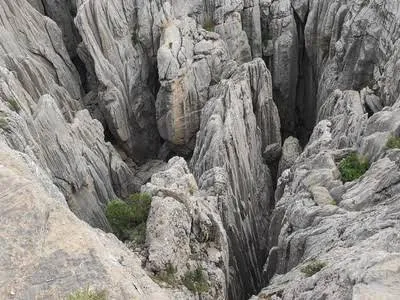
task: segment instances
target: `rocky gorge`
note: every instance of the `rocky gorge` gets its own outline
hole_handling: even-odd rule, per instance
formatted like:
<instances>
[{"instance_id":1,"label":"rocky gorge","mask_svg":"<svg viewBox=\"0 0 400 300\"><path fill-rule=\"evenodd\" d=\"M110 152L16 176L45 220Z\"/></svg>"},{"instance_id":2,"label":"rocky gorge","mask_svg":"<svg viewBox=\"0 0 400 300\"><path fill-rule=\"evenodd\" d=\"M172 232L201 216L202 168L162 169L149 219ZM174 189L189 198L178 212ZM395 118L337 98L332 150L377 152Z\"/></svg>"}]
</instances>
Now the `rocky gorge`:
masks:
<instances>
[{"instance_id":1,"label":"rocky gorge","mask_svg":"<svg viewBox=\"0 0 400 300\"><path fill-rule=\"evenodd\" d=\"M0 0L0 299L69 299L81 289L104 291L107 299L397 299L400 295L400 2L393 0ZM143 245L139 246L118 240L106 212L109 203L118 198L127 199L134 192L149 195L151 199ZM354 170L344 170L350 156L367 165L361 174L354 176Z\"/></svg>"}]
</instances>

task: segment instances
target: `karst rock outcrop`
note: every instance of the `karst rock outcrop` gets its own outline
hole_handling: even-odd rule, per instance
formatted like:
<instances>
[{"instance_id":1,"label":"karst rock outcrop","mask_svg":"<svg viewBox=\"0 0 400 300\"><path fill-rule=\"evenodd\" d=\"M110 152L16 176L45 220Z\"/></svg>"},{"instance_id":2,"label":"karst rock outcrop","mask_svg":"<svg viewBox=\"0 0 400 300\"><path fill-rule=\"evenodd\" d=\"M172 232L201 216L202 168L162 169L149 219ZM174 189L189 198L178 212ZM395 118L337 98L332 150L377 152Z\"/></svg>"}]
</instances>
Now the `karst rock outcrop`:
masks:
<instances>
[{"instance_id":1,"label":"karst rock outcrop","mask_svg":"<svg viewBox=\"0 0 400 300\"><path fill-rule=\"evenodd\" d=\"M0 299L65 299L83 289L105 291L107 299L205 299L209 300L274 299L400 299L400 3L396 0L80 0L0 0ZM107 213L107 205L117 199L127 200L135 193L148 196L151 201L141 243L119 240ZM343 174L344 162L355 158L365 170L350 179Z\"/></svg>"}]
</instances>

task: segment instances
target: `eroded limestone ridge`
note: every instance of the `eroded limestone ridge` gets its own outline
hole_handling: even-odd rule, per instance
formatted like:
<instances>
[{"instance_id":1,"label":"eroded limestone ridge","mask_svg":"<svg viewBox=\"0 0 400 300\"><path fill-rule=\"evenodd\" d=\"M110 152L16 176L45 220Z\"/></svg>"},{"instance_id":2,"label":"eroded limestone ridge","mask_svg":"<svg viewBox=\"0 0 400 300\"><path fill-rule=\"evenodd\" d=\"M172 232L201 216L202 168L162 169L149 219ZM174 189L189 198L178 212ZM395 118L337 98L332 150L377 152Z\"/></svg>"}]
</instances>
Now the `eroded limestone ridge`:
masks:
<instances>
[{"instance_id":1,"label":"eroded limestone ridge","mask_svg":"<svg viewBox=\"0 0 400 300\"><path fill-rule=\"evenodd\" d=\"M257 1L237 0L214 1L202 0L0 0L0 263L0 299L62 299L81 288L106 289L110 299L245 299L265 288L254 299L339 299L376 297L399 298L399 244L400 120L400 5L397 0L261 0ZM108 203L117 198L125 199L133 192L147 193L152 197L144 245L138 253L113 236L105 211ZM348 162L364 164L368 170L357 179L352 169ZM201 286L193 287L194 281L201 279Z\"/></svg>"},{"instance_id":2,"label":"eroded limestone ridge","mask_svg":"<svg viewBox=\"0 0 400 300\"><path fill-rule=\"evenodd\" d=\"M276 205L269 230L269 256L264 268L265 289L251 299L369 299L398 299L400 291L398 287L400 262L399 257L400 244L399 233L399 207L400 151L396 142L400 133L399 86L399 74L396 70L399 64L400 29L399 25L400 7L398 1L292 1L291 6L287 4L284 15L288 20L298 19L296 25L303 29L305 50L316 85L315 109L317 123L307 145L292 167L283 172L279 180L275 196ZM343 168L353 168L343 164L343 159L350 157L369 162L369 169L361 177L348 179L343 173ZM283 5L284 1L275 1L276 5Z\"/></svg>"}]
</instances>

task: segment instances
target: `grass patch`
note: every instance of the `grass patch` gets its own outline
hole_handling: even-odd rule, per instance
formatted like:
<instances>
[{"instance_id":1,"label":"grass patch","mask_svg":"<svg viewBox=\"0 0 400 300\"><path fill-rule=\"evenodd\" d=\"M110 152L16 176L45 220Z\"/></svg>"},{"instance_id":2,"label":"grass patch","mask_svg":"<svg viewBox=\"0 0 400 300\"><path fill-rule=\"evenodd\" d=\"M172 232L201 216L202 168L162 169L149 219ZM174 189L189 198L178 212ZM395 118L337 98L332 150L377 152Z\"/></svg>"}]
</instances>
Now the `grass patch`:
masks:
<instances>
[{"instance_id":1,"label":"grass patch","mask_svg":"<svg viewBox=\"0 0 400 300\"><path fill-rule=\"evenodd\" d=\"M4 130L7 130L9 125L8 122L8 120L4 117L0 117L0 128Z\"/></svg>"},{"instance_id":2,"label":"grass patch","mask_svg":"<svg viewBox=\"0 0 400 300\"><path fill-rule=\"evenodd\" d=\"M387 141L386 146L386 147L390 149L400 149L400 137L397 137L392 135L392 137L391 135Z\"/></svg>"},{"instance_id":3,"label":"grass patch","mask_svg":"<svg viewBox=\"0 0 400 300\"><path fill-rule=\"evenodd\" d=\"M194 293L198 293L200 294L208 291L209 289L209 285L205 277L203 272L203 268L199 265L194 271L190 271L186 272L182 280L182 282L188 289Z\"/></svg>"},{"instance_id":4,"label":"grass patch","mask_svg":"<svg viewBox=\"0 0 400 300\"><path fill-rule=\"evenodd\" d=\"M99 291L92 290L89 288L85 288L87 289L80 290L75 292L68 296L67 300L107 300L107 294L105 290Z\"/></svg>"},{"instance_id":5,"label":"grass patch","mask_svg":"<svg viewBox=\"0 0 400 300\"><path fill-rule=\"evenodd\" d=\"M118 199L109 202L106 209L106 216L116 236L123 241L128 240L132 240L139 243L143 243L145 238L146 223L151 205L151 196L145 193L138 193L132 195L125 201Z\"/></svg>"},{"instance_id":6,"label":"grass patch","mask_svg":"<svg viewBox=\"0 0 400 300\"><path fill-rule=\"evenodd\" d=\"M203 28L208 31L211 32L213 32L215 29L215 25L213 20L212 17L206 17L204 21Z\"/></svg>"},{"instance_id":7,"label":"grass patch","mask_svg":"<svg viewBox=\"0 0 400 300\"><path fill-rule=\"evenodd\" d=\"M318 272L327 265L326 264L326 263L318 261L313 261L311 262L302 268L301 267L301 272L305 274L307 277L311 277L312 276Z\"/></svg>"},{"instance_id":8,"label":"grass patch","mask_svg":"<svg viewBox=\"0 0 400 300\"><path fill-rule=\"evenodd\" d=\"M369 163L367 159L360 156L355 153L351 153L345 158L341 161L339 165L339 169L341 176L341 178L343 182L347 182L352 181L359 178L360 177L367 171L369 167Z\"/></svg>"},{"instance_id":9,"label":"grass patch","mask_svg":"<svg viewBox=\"0 0 400 300\"><path fill-rule=\"evenodd\" d=\"M178 269L171 264L172 263L167 263L166 265L166 269L157 274L154 278L157 280L155 281L161 281L166 283L170 286L175 287L179 284L178 280L176 276L177 270Z\"/></svg>"}]
</instances>

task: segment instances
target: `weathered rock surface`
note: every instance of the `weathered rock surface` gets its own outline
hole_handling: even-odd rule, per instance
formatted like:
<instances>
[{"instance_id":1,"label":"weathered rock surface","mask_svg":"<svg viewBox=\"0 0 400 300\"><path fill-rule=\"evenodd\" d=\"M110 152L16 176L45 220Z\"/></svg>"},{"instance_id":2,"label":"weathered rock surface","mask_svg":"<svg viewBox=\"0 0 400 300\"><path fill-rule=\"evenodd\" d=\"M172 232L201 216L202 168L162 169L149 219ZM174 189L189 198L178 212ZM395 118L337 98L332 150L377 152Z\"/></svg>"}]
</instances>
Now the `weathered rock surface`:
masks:
<instances>
[{"instance_id":1,"label":"weathered rock surface","mask_svg":"<svg viewBox=\"0 0 400 300\"><path fill-rule=\"evenodd\" d=\"M93 0L0 0L0 183L3 196L0 201L1 236L6 242L1 244L0 298L28 299L60 297L86 285L109 289L111 299L137 298L150 299L243 299L268 284L257 298L288 299L334 299L399 298L399 213L400 152L386 146L389 137L400 137L400 4L395 0L229 0L221 1L151 0L147 1ZM93 226L110 229L103 212L108 201L141 188L153 198L147 226L146 246L140 259L114 238L79 221L70 211ZM340 160L353 151L370 160L370 169L357 180L343 184L338 167ZM210 289L196 296L181 285L184 274L200 265ZM177 268L177 286L162 291L141 268L157 277L172 265ZM322 269L306 278L303 268L319 262ZM171 157L178 154L190 159L189 168L183 158Z\"/></svg>"},{"instance_id":2,"label":"weathered rock surface","mask_svg":"<svg viewBox=\"0 0 400 300\"><path fill-rule=\"evenodd\" d=\"M118 196L127 196L134 188L132 172L122 160L111 144L104 142L103 128L99 122L92 119L86 111L79 111L81 104L75 100L80 98L81 87L78 74L68 55L63 43L60 30L54 22L42 16L25 1L16 1L12 3L0 2L5 17L0 29L4 32L0 38L2 46L0 54L0 86L1 134L13 149L26 153L47 172L52 180L62 192L71 208L78 216L94 226L108 229L108 224L103 212L106 203Z\"/></svg>"},{"instance_id":3,"label":"weathered rock surface","mask_svg":"<svg viewBox=\"0 0 400 300\"><path fill-rule=\"evenodd\" d=\"M183 158L175 157L169 161L166 170L153 175L150 182L142 187L142 192L146 192L153 196L150 213L147 223L146 240L148 255L145 267L157 274L172 266L177 270L175 277L179 280L186 272L201 266L206 275L210 290L201 294L202 299L226 299L229 264L229 251L226 233L220 218L218 207L218 198L198 189L196 181Z\"/></svg>"},{"instance_id":4,"label":"weathered rock surface","mask_svg":"<svg viewBox=\"0 0 400 300\"><path fill-rule=\"evenodd\" d=\"M141 260L112 235L91 227L86 223L78 219L69 209L64 197L43 170L27 155L9 148L2 139L0 143L0 188L1 192L0 203L1 219L0 228L1 250L0 299L61 299L78 290L90 287L91 289L106 290L110 299L175 299L153 282L147 274L140 268Z\"/></svg>"},{"instance_id":5,"label":"weathered rock surface","mask_svg":"<svg viewBox=\"0 0 400 300\"><path fill-rule=\"evenodd\" d=\"M399 211L400 153L398 149L389 149L386 144L390 136L399 136L399 94L397 73L392 75L399 61L398 48L400 7L396 1L292 1L292 8L305 25L304 33L306 47L318 85L317 103L318 123L305 149L292 166L281 174L276 192L276 206L272 216L269 231L269 255L264 268L264 279L269 285L252 299L363 299L397 299L400 294L399 286ZM341 181L338 163L353 150L369 159L371 166L361 178L345 183ZM320 267L306 276L306 268L320 263Z\"/></svg>"},{"instance_id":6,"label":"weathered rock surface","mask_svg":"<svg viewBox=\"0 0 400 300\"><path fill-rule=\"evenodd\" d=\"M158 129L162 137L176 148L181 147L183 152L194 148L195 136L199 129L201 109L209 99L209 90L210 86L231 75L235 69L237 65L231 58L225 44L217 34L208 32L202 29L197 29L195 19L185 18L180 20L170 21L163 27L157 59L161 86L157 96L156 108Z\"/></svg>"},{"instance_id":7,"label":"weathered rock surface","mask_svg":"<svg viewBox=\"0 0 400 300\"><path fill-rule=\"evenodd\" d=\"M282 155L279 161L278 172L278 177L287 169L289 169L295 162L298 156L301 154L302 150L299 142L296 138L292 137L288 137L287 140L286 138L282 147Z\"/></svg>"},{"instance_id":8,"label":"weathered rock surface","mask_svg":"<svg viewBox=\"0 0 400 300\"><path fill-rule=\"evenodd\" d=\"M279 123L276 113L277 109L270 96L271 88L270 81L256 79L270 76L262 60L257 59L249 63L244 64L227 80L223 80L214 91L213 98L208 101L202 110L200 129L191 163L194 174L199 179L201 188L211 190L219 196L220 215L227 232L230 249L230 261L229 298L243 298L247 292L255 289L261 280L259 266L264 257L266 248L269 209L271 204L272 184L268 167L263 164L262 157L263 146L280 142Z\"/></svg>"},{"instance_id":9,"label":"weathered rock surface","mask_svg":"<svg viewBox=\"0 0 400 300\"><path fill-rule=\"evenodd\" d=\"M149 86L151 82L151 65L150 58L146 52L146 47L141 44L141 34L138 30L138 13L134 4L117 1L83 1L78 7L78 11L75 22L83 41L79 49L81 58L85 63L91 79L90 87L94 96L93 110L108 129L118 144L134 158L138 161L142 161L146 158L155 157L160 146L160 142L155 119L154 93ZM147 4L142 9L148 8Z\"/></svg>"}]
</instances>

